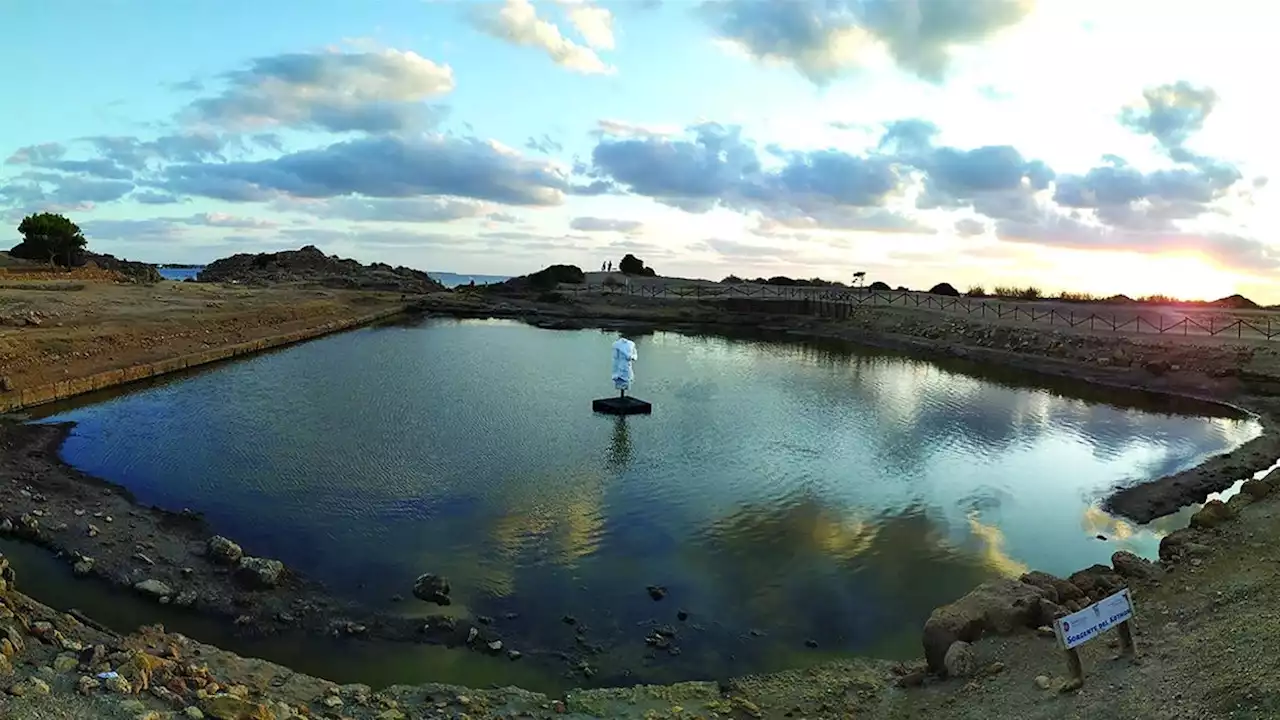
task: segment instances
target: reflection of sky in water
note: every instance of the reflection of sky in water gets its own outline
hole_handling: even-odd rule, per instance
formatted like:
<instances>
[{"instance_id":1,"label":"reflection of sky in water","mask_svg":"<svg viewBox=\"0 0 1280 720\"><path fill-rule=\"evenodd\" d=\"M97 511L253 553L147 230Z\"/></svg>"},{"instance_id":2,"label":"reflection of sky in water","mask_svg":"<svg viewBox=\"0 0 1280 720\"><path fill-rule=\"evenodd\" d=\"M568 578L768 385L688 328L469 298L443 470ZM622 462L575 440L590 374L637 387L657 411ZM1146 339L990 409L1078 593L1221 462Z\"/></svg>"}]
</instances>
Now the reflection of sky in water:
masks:
<instances>
[{"instance_id":1,"label":"reflection of sky in water","mask_svg":"<svg viewBox=\"0 0 1280 720\"><path fill-rule=\"evenodd\" d=\"M852 651L881 649L978 581L1031 567L1062 573L1106 559L1119 546L1154 556L1162 524L1135 529L1096 510L1096 501L1114 484L1171 472L1247 439L1258 431L1251 422L1143 412L962 375L929 363L807 346L658 334L639 337L636 394L655 403L654 416L621 419L591 415L590 398L611 393L607 377L609 333L544 331L503 322L442 323L351 332L63 413L80 424L63 451L71 463L129 486L145 503L202 509L217 529L242 541L249 551L279 557L341 591L376 602L405 591L419 572L449 574L461 613L521 613L518 642L551 645L565 641L560 615L574 613L616 644L643 643L635 625L684 607L701 619L706 631L682 639L683 656L639 671L644 680L763 669L797 661L790 653L805 637L823 637L825 646ZM642 592L648 583L668 586L670 602L658 607ZM746 628L765 628L774 640L743 643Z\"/></svg>"}]
</instances>

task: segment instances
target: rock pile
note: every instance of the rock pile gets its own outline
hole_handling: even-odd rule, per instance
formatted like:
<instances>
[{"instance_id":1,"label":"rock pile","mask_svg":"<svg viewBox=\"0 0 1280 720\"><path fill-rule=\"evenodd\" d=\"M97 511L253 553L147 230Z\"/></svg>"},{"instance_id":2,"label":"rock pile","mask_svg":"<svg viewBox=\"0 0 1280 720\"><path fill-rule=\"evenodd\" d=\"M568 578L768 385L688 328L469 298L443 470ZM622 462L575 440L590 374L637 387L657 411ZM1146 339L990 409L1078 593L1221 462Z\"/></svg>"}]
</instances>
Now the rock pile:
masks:
<instances>
[{"instance_id":1,"label":"rock pile","mask_svg":"<svg viewBox=\"0 0 1280 720\"><path fill-rule=\"evenodd\" d=\"M299 250L256 254L238 254L209 263L196 278L200 282L236 283L250 285L267 285L281 283L306 283L332 288L411 293L428 293L443 290L443 286L423 272L404 267L394 267L380 263L364 265L355 260L328 256L314 246L305 246Z\"/></svg>"}]
</instances>

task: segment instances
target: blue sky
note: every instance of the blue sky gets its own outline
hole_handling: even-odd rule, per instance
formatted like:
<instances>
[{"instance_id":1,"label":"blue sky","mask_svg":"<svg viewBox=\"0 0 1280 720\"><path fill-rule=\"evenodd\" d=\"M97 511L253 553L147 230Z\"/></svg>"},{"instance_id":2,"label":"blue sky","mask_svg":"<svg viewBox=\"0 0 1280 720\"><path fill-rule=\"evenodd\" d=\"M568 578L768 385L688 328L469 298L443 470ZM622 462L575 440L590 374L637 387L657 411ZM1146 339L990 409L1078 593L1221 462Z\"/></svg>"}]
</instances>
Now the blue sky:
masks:
<instances>
[{"instance_id":1,"label":"blue sky","mask_svg":"<svg viewBox=\"0 0 1280 720\"><path fill-rule=\"evenodd\" d=\"M514 274L559 261L593 267L632 251L664 274L717 278L730 274L848 278L856 269L895 285L1036 284L1048 289L1217 296L1239 291L1261 300L1280 301L1269 280L1280 263L1269 177L1280 164L1280 144L1269 142L1269 98L1250 69L1275 53L1266 32L1280 17L1267 3L1221 0L1213 5L1126 0L686 0L449 2L418 0L275 2L8 0L0 8L8 32L0 54L0 79L10 100L0 122L0 215L13 227L27 212L64 212L84 228L92 249L157 262L204 262L224 255L317 245L328 252L434 270Z\"/></svg>"}]
</instances>

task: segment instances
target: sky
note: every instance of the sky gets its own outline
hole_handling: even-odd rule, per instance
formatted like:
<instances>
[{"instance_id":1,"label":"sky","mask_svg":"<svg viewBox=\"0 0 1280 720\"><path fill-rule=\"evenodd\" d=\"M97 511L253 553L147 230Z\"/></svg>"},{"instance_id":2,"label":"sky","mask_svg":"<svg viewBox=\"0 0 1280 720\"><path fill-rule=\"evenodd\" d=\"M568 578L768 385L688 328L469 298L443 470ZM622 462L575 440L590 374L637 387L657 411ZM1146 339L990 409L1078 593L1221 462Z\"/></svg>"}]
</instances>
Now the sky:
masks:
<instances>
[{"instance_id":1,"label":"sky","mask_svg":"<svg viewBox=\"0 0 1280 720\"><path fill-rule=\"evenodd\" d=\"M475 0L292 0L215 2L144 0L0 0L0 82L8 100L0 121L1 244L19 241L16 225L29 212L61 212L82 226L92 250L150 262L205 262L231 254L317 246L328 253L437 271L520 275L557 262L593 269L631 252L664 275L711 278L785 275L847 281L858 271L897 287L1035 285L1045 290L1213 298L1239 292L1261 302L1280 303L1272 278L1280 266L1280 214L1269 179L1280 167L1269 90L1257 82L1280 52L1271 37L1280 7L1254 0L1203 3L1142 0Z\"/></svg>"}]
</instances>

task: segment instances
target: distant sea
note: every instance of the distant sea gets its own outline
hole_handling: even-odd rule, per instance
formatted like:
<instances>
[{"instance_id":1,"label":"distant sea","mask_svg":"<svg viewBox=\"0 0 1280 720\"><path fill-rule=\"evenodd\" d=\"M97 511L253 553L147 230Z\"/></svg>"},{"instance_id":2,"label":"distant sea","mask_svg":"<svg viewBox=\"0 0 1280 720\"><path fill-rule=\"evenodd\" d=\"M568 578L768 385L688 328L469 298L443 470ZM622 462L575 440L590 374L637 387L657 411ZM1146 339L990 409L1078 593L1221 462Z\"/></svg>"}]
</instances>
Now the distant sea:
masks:
<instances>
[{"instance_id":1,"label":"distant sea","mask_svg":"<svg viewBox=\"0 0 1280 720\"><path fill-rule=\"evenodd\" d=\"M203 265L198 267L184 268L158 268L160 275L167 280L177 281L181 281L189 279L194 279L199 272L203 269Z\"/></svg>"},{"instance_id":2,"label":"distant sea","mask_svg":"<svg viewBox=\"0 0 1280 720\"><path fill-rule=\"evenodd\" d=\"M511 276L489 275L469 275L441 272L428 272L428 275L445 286L450 288L468 284L473 281L478 285L502 282L509 279Z\"/></svg>"}]
</instances>

